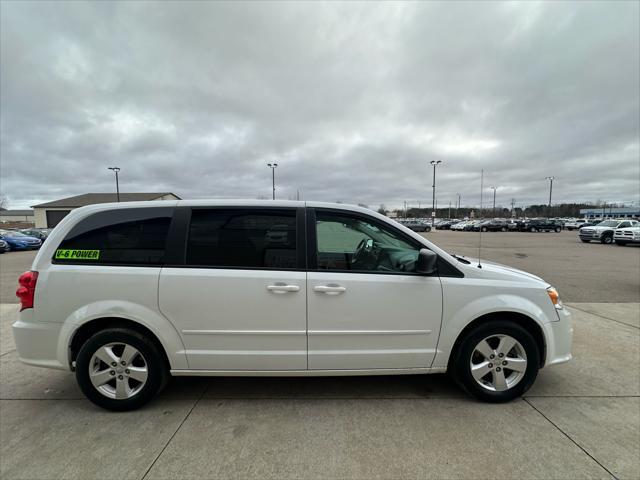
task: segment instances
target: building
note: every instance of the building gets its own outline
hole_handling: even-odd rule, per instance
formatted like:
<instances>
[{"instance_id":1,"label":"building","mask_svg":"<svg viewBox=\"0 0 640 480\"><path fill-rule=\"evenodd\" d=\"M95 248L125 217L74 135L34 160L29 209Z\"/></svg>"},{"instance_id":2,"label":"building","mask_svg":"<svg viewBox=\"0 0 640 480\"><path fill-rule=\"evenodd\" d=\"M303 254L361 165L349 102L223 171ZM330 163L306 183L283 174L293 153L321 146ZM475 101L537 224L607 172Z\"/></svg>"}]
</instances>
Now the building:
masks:
<instances>
[{"instance_id":1,"label":"building","mask_svg":"<svg viewBox=\"0 0 640 480\"><path fill-rule=\"evenodd\" d=\"M12 210L0 209L0 223L28 223L33 224L34 220L34 211L30 209L22 210Z\"/></svg>"},{"instance_id":2,"label":"building","mask_svg":"<svg viewBox=\"0 0 640 480\"><path fill-rule=\"evenodd\" d=\"M117 201L116 193L89 193L85 194L53 201L33 206L33 217L36 228L50 228L54 227L73 209L88 205L115 202ZM120 193L120 202L174 200L180 200L180 197L170 192L158 192L156 193Z\"/></svg>"},{"instance_id":3,"label":"building","mask_svg":"<svg viewBox=\"0 0 640 480\"><path fill-rule=\"evenodd\" d=\"M620 218L640 218L640 207L610 207L604 206L599 208L583 209L579 210L581 216L591 220L597 219Z\"/></svg>"}]
</instances>

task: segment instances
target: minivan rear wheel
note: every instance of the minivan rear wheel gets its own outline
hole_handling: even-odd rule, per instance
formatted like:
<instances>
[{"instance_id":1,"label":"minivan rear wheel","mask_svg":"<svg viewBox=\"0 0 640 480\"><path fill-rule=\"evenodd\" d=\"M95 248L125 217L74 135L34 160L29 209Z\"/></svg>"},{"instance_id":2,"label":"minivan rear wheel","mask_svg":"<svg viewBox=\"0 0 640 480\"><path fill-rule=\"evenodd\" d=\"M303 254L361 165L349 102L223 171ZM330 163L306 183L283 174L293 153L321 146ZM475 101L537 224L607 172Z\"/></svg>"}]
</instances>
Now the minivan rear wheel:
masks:
<instances>
[{"instance_id":1,"label":"minivan rear wheel","mask_svg":"<svg viewBox=\"0 0 640 480\"><path fill-rule=\"evenodd\" d=\"M496 320L478 326L466 334L455 354L450 368L455 380L466 392L480 400L495 403L509 401L522 395L530 388L537 376L540 364L538 347L530 333L514 322Z\"/></svg>"},{"instance_id":2,"label":"minivan rear wheel","mask_svg":"<svg viewBox=\"0 0 640 480\"><path fill-rule=\"evenodd\" d=\"M168 371L163 357L154 343L143 335L133 330L125 328L110 328L98 332L89 338L81 347L76 358L76 379L81 389L88 399L97 405L108 410L121 411L134 410L146 404L162 389L168 378Z\"/></svg>"}]
</instances>

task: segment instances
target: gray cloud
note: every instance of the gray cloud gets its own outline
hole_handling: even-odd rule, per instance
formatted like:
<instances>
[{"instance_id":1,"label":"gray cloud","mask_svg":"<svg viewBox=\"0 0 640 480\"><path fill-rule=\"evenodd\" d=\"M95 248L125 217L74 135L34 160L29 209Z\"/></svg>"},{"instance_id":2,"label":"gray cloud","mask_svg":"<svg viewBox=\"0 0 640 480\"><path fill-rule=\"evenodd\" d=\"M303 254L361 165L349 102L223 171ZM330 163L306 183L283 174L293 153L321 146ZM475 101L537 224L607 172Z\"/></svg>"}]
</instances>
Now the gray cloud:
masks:
<instances>
[{"instance_id":1,"label":"gray cloud","mask_svg":"<svg viewBox=\"0 0 640 480\"><path fill-rule=\"evenodd\" d=\"M438 171L438 200L443 206L461 192L464 205L479 203L479 173L484 167L486 185L498 185L498 203L507 204L513 196L520 205L547 201L547 175L556 175L554 201L639 201L640 194L640 14L638 2L407 3L179 2L7 2L1 2L1 188L14 209L67 195L113 189L113 179L106 166L120 165L124 191L172 191L186 198L270 196L270 172L265 163L277 160L278 196L291 198L299 188L307 199L400 206L404 201L428 203L431 195L430 159L444 160Z\"/></svg>"}]
</instances>

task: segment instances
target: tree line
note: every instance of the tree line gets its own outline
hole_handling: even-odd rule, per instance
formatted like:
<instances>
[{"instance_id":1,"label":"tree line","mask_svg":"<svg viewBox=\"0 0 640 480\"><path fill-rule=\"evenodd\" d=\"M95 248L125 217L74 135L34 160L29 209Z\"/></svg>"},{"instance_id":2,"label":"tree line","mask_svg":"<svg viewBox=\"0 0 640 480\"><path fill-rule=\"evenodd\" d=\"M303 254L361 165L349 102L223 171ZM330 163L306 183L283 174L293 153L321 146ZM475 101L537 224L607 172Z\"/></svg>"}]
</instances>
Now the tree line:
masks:
<instances>
[{"instance_id":1,"label":"tree line","mask_svg":"<svg viewBox=\"0 0 640 480\"><path fill-rule=\"evenodd\" d=\"M515 207L513 210L513 216L511 209L500 206L496 206L495 210L491 207L482 209L469 207L462 207L458 209L454 206L450 207L440 207L436 209L436 216L439 218L459 218L470 217L472 212L476 218L482 218L495 217L508 218L512 216L518 217L580 217L580 209L586 209L603 208L606 213L612 208L622 207L625 205L613 204L607 204L603 202L598 202L597 206L592 203L563 203L550 206L543 204L531 205L524 207ZM400 217L419 218L427 218L431 216L431 207L424 208L408 207L406 211L402 209L387 210L384 205L380 205L377 211L385 215L391 212Z\"/></svg>"}]
</instances>

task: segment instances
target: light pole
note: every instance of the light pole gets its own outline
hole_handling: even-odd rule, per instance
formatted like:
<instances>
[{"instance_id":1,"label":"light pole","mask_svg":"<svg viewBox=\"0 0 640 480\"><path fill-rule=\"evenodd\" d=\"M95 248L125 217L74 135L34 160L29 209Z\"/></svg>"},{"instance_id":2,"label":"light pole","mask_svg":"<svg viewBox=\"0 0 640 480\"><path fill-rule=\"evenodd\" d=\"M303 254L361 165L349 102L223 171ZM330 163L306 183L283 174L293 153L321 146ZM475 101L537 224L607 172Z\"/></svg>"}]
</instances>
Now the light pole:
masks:
<instances>
[{"instance_id":1,"label":"light pole","mask_svg":"<svg viewBox=\"0 0 640 480\"><path fill-rule=\"evenodd\" d=\"M489 187L493 190L493 212L492 216L495 218L496 199L496 191L498 187L493 186Z\"/></svg>"},{"instance_id":2,"label":"light pole","mask_svg":"<svg viewBox=\"0 0 640 480\"><path fill-rule=\"evenodd\" d=\"M118 173L120 170L120 168L118 167L108 167L108 169L113 171L114 173L115 171L116 189L117 202L120 202L119 191L119 186Z\"/></svg>"},{"instance_id":3,"label":"light pole","mask_svg":"<svg viewBox=\"0 0 640 480\"><path fill-rule=\"evenodd\" d=\"M546 179L550 181L549 197L549 201L548 205L549 209L549 218L551 215L552 195L553 182L555 178L554 176L547 176Z\"/></svg>"},{"instance_id":4,"label":"light pole","mask_svg":"<svg viewBox=\"0 0 640 480\"><path fill-rule=\"evenodd\" d=\"M456 194L458 198L457 203L456 214L456 218L459 218L459 209L461 205L461 195L458 193Z\"/></svg>"},{"instance_id":5,"label":"light pole","mask_svg":"<svg viewBox=\"0 0 640 480\"><path fill-rule=\"evenodd\" d=\"M436 166L443 162L440 160L434 161L433 159L430 163L433 167L433 174L432 197L432 227L434 227L435 223L436 208L435 203L435 191L436 183L435 185L436 173Z\"/></svg>"},{"instance_id":6,"label":"light pole","mask_svg":"<svg viewBox=\"0 0 640 480\"><path fill-rule=\"evenodd\" d=\"M272 170L272 199L275 200L275 190L276 192L275 185L275 168L277 168L278 164L276 163L269 163L267 164Z\"/></svg>"}]
</instances>

